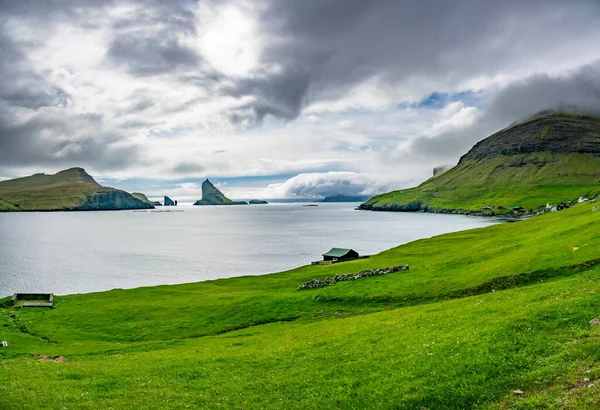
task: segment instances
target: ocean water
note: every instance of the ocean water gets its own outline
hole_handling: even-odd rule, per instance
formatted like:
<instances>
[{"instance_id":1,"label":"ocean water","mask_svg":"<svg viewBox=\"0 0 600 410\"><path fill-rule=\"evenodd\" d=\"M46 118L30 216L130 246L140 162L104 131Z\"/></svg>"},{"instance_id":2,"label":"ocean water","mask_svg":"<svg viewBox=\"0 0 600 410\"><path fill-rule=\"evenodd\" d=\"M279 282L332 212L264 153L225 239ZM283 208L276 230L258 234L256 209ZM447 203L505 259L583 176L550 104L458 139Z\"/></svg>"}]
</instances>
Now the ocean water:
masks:
<instances>
[{"instance_id":1,"label":"ocean water","mask_svg":"<svg viewBox=\"0 0 600 410\"><path fill-rule=\"evenodd\" d=\"M149 211L68 212L48 213L0 213L0 297L17 292L52 292L58 294L80 293L112 289L191 282L237 276L262 274L290 269L321 259L320 255L333 247L353 248L361 254L373 254L407 242L444 233L486 226L496 222L492 220L455 215L371 212L353 210L359 204L333 203L310 207L299 204L272 204L266 205L195 207L186 205Z\"/></svg>"}]
</instances>

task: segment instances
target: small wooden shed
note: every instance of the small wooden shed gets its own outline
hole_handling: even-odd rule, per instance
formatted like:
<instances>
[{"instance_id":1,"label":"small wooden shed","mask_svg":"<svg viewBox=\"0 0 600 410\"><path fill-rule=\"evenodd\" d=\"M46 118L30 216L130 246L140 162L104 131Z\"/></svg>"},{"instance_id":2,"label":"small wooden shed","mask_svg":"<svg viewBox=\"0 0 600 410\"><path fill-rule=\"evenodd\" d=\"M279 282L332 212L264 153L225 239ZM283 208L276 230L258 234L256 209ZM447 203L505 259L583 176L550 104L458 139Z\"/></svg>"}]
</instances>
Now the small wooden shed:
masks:
<instances>
[{"instance_id":1,"label":"small wooden shed","mask_svg":"<svg viewBox=\"0 0 600 410\"><path fill-rule=\"evenodd\" d=\"M46 307L53 308L53 294L49 293L15 293L12 297L13 305L17 306L26 307Z\"/></svg>"},{"instance_id":2,"label":"small wooden shed","mask_svg":"<svg viewBox=\"0 0 600 410\"><path fill-rule=\"evenodd\" d=\"M351 249L339 248L332 248L331 250L323 254L323 260L326 261L337 262L351 260L359 258L359 253Z\"/></svg>"}]
</instances>

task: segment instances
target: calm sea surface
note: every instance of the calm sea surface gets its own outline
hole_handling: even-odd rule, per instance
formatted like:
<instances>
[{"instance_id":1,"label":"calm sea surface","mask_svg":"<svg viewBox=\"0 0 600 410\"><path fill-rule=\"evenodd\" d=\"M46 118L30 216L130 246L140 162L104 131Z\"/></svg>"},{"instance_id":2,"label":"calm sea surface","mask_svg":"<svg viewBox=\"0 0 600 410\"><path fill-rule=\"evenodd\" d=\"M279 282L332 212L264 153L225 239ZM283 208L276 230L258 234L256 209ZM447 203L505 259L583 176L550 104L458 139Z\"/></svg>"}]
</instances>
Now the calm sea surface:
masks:
<instances>
[{"instance_id":1,"label":"calm sea surface","mask_svg":"<svg viewBox=\"0 0 600 410\"><path fill-rule=\"evenodd\" d=\"M179 212L125 211L45 213L0 213L0 297L17 292L53 292L59 294L78 293L122 288L201 281L210 279L275 272L308 264L333 247L353 248L362 254L373 254L403 243L444 233L491 225L495 221L455 215L416 214L355 211L356 204L321 204L317 207L307 207L300 204L278 204L247 206L204 207L182 206L168 209Z\"/></svg>"}]
</instances>

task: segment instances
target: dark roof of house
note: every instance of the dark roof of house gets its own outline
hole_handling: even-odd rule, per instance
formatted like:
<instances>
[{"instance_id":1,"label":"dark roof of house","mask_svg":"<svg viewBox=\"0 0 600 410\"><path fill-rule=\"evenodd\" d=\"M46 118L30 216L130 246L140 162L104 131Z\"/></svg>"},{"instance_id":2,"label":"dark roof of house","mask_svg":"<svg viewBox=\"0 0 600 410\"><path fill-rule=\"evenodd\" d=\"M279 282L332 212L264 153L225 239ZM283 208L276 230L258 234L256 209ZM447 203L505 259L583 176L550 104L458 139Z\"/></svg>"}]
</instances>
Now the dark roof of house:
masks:
<instances>
[{"instance_id":1,"label":"dark roof of house","mask_svg":"<svg viewBox=\"0 0 600 410\"><path fill-rule=\"evenodd\" d=\"M342 257L346 255L351 252L357 252L351 249L337 248L332 248L331 250L321 256L338 257L336 258Z\"/></svg>"}]
</instances>

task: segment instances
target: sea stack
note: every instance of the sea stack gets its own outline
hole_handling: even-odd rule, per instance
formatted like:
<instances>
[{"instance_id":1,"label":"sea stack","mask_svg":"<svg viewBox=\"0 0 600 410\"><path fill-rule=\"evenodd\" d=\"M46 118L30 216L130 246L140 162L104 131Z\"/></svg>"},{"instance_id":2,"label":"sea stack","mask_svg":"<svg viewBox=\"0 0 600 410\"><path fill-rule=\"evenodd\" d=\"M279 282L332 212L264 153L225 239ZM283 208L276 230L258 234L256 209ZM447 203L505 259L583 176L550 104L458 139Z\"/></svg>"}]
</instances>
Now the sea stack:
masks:
<instances>
[{"instance_id":1,"label":"sea stack","mask_svg":"<svg viewBox=\"0 0 600 410\"><path fill-rule=\"evenodd\" d=\"M164 206L175 206L177 205L177 201L173 201L172 199L167 196L164 196Z\"/></svg>"},{"instance_id":2,"label":"sea stack","mask_svg":"<svg viewBox=\"0 0 600 410\"><path fill-rule=\"evenodd\" d=\"M194 203L194 205L247 205L247 203L243 201L233 201L228 198L207 179L202 183L202 198Z\"/></svg>"}]
</instances>

